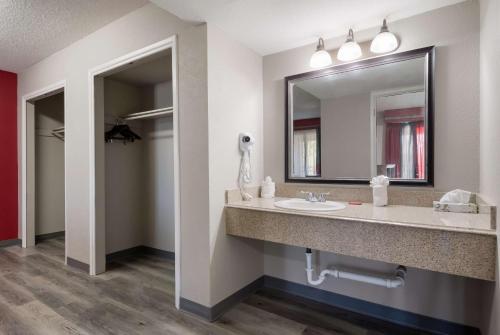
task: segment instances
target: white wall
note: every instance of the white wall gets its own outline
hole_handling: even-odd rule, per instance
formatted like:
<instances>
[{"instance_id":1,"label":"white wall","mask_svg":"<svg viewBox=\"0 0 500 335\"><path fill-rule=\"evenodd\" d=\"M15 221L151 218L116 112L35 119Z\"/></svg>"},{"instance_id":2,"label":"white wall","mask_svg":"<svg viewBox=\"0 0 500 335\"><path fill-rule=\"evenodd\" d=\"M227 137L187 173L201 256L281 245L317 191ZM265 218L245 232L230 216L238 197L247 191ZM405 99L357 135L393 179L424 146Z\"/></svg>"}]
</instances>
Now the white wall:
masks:
<instances>
[{"instance_id":1,"label":"white wall","mask_svg":"<svg viewBox=\"0 0 500 335\"><path fill-rule=\"evenodd\" d=\"M209 230L209 195L208 112L207 67L207 25L201 25L190 30L179 39L179 75L178 88L179 92L180 152L181 233L181 296L206 306L210 306L210 277ZM196 204L196 210L193 210L193 204Z\"/></svg>"},{"instance_id":2,"label":"white wall","mask_svg":"<svg viewBox=\"0 0 500 335\"><path fill-rule=\"evenodd\" d=\"M294 86L293 91L293 119L296 120L314 118L319 118L321 113L321 101L316 97L308 92L297 86Z\"/></svg>"},{"instance_id":3,"label":"white wall","mask_svg":"<svg viewBox=\"0 0 500 335\"><path fill-rule=\"evenodd\" d=\"M436 45L435 99L435 189L447 190L459 187L475 191L479 189L479 89L479 6L475 0L462 3L392 23L389 28L401 37L400 51ZM437 318L478 326L481 322L484 302L480 293L488 284L480 281L426 271L409 269L408 286L400 290L386 290L364 285L330 280L320 288L377 303ZM280 181L284 180L284 77L295 74L310 71L308 63L315 46L310 45L264 57L264 173ZM287 247L274 244L265 244L265 274L305 284L306 280L304 269L304 249ZM393 270L395 266L321 252L319 264L322 268L338 264L382 271ZM357 41L367 41L378 33L378 28L356 32ZM327 48L337 47L344 42L345 36L326 41ZM362 43L363 52L368 56L368 43ZM493 148L489 155L493 155Z\"/></svg>"},{"instance_id":4,"label":"white wall","mask_svg":"<svg viewBox=\"0 0 500 335\"><path fill-rule=\"evenodd\" d=\"M206 38L206 25L195 26L185 22L152 4L148 4L106 26L21 72L18 78L18 125L21 126L21 96L65 79L67 104L68 108L66 122L67 135L65 143L68 147L66 159L67 203L67 230L68 256L84 263L89 263L90 167L88 163L90 149L88 71L111 60L177 34L178 40L178 59L180 126L180 170L182 255L181 296L202 304L209 305L209 270L208 193L208 138ZM197 211L193 210L192 203L197 203ZM205 145L200 145L200 138L204 139Z\"/></svg>"},{"instance_id":5,"label":"white wall","mask_svg":"<svg viewBox=\"0 0 500 335\"><path fill-rule=\"evenodd\" d=\"M150 247L175 253L175 208L174 149L173 126L173 117L169 117L152 120L147 120L143 122L144 129L143 136L145 150L143 158L145 165L145 181L146 185L144 197L147 216L145 221L146 225L143 244ZM154 109L172 106L173 102L172 81L166 81L149 88L154 94Z\"/></svg>"},{"instance_id":6,"label":"white wall","mask_svg":"<svg viewBox=\"0 0 500 335\"><path fill-rule=\"evenodd\" d=\"M394 109L398 109L418 107L425 107L425 94L422 90L422 92L418 92L398 93L397 95L381 96L377 97L376 105L377 111L382 111Z\"/></svg>"},{"instance_id":7,"label":"white wall","mask_svg":"<svg viewBox=\"0 0 500 335\"><path fill-rule=\"evenodd\" d=\"M144 122L143 138L144 150L142 161L144 165L145 174L142 187L145 192L143 193L144 205L144 210L147 216L144 222L144 232L143 245L166 251L175 252L175 246L174 169L173 117L168 117ZM168 85L162 85L162 87L168 88Z\"/></svg>"},{"instance_id":8,"label":"white wall","mask_svg":"<svg viewBox=\"0 0 500 335\"><path fill-rule=\"evenodd\" d=\"M154 86L154 102L155 108L171 107L173 102L172 91L173 93L172 86L172 81L168 81L155 85Z\"/></svg>"},{"instance_id":9,"label":"white wall","mask_svg":"<svg viewBox=\"0 0 500 335\"><path fill-rule=\"evenodd\" d=\"M344 96L337 98L321 100L321 175L324 179L347 178L370 178L371 174L371 155L370 94L363 94Z\"/></svg>"},{"instance_id":10,"label":"white wall","mask_svg":"<svg viewBox=\"0 0 500 335\"><path fill-rule=\"evenodd\" d=\"M35 103L35 184L35 234L37 235L65 231L64 203L64 143L61 139L51 136L51 131L56 128L64 126L64 94L60 93L37 101Z\"/></svg>"},{"instance_id":11,"label":"white wall","mask_svg":"<svg viewBox=\"0 0 500 335\"><path fill-rule=\"evenodd\" d=\"M499 126L500 122L500 114L499 110L500 102L499 88L500 84L500 0L480 0L481 21L480 40L480 83L481 87L480 102L480 130L480 192L486 199L496 206L500 206L500 156L499 152L500 140ZM500 285L498 273L499 264L497 263L497 282L486 290L484 297L484 314L483 330L484 334L491 335L500 334ZM497 232L500 228L500 221L497 215ZM497 257L497 261L500 259L500 253ZM496 249L500 250L500 246Z\"/></svg>"},{"instance_id":12,"label":"white wall","mask_svg":"<svg viewBox=\"0 0 500 335\"><path fill-rule=\"evenodd\" d=\"M255 241L226 236L222 217L225 200L225 190L237 188L240 157L238 146L238 136L240 132L251 132L257 140L251 155L252 172L254 184L259 184L263 177L262 88L262 57L229 38L215 27L208 24L208 90L210 179L210 220L211 306L261 276L263 272L262 244Z\"/></svg>"}]
</instances>

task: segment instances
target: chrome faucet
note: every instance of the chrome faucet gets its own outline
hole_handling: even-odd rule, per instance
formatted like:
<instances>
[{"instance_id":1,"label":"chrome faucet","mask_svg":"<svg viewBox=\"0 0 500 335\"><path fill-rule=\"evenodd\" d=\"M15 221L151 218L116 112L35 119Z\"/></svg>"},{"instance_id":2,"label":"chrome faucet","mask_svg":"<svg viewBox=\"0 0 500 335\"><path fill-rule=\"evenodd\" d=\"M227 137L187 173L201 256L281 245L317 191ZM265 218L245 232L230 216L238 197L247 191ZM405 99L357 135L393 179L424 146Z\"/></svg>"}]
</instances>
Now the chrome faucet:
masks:
<instances>
[{"instance_id":1,"label":"chrome faucet","mask_svg":"<svg viewBox=\"0 0 500 335\"><path fill-rule=\"evenodd\" d=\"M330 194L329 192L324 193L318 192L319 193L302 191L299 193L304 194L305 194L305 200L309 202L326 202L326 196Z\"/></svg>"}]
</instances>

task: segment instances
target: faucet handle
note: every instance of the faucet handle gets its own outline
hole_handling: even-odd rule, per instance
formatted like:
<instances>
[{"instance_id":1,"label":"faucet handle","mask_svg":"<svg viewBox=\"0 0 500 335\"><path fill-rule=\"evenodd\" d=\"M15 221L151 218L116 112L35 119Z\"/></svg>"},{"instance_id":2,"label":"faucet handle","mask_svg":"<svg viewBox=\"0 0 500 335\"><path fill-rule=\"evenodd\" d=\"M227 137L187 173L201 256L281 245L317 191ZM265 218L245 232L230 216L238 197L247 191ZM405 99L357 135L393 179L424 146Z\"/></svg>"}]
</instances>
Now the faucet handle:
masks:
<instances>
[{"instance_id":1,"label":"faucet handle","mask_svg":"<svg viewBox=\"0 0 500 335\"><path fill-rule=\"evenodd\" d=\"M317 194L316 197L320 202L325 202L326 200L326 196L330 195L330 192L321 192Z\"/></svg>"},{"instance_id":2,"label":"faucet handle","mask_svg":"<svg viewBox=\"0 0 500 335\"><path fill-rule=\"evenodd\" d=\"M305 200L308 201L314 201L316 197L315 196L313 192L305 191L301 190L300 192L301 194L305 194Z\"/></svg>"}]
</instances>

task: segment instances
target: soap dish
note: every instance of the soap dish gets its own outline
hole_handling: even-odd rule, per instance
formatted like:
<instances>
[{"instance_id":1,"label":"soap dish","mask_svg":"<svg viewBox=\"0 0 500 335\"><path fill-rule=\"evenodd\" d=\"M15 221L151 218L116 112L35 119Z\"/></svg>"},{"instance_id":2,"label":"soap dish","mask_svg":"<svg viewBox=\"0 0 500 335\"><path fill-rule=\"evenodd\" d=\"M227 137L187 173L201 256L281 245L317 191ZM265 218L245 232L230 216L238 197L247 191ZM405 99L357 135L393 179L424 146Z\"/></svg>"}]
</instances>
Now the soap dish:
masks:
<instances>
[{"instance_id":1,"label":"soap dish","mask_svg":"<svg viewBox=\"0 0 500 335\"><path fill-rule=\"evenodd\" d=\"M471 203L462 204L464 203L442 203L438 201L434 201L433 203L433 207L435 211L444 212L466 213L474 213L474 214L478 212L478 208L477 204Z\"/></svg>"}]
</instances>

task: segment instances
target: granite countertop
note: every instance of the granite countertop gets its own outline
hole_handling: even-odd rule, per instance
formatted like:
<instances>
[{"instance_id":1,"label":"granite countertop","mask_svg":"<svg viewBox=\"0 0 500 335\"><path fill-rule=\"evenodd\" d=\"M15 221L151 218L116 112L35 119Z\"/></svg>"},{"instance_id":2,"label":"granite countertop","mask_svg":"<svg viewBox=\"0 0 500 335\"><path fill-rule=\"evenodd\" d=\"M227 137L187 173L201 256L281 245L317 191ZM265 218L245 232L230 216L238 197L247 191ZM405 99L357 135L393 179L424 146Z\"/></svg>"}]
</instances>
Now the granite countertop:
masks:
<instances>
[{"instance_id":1,"label":"granite countertop","mask_svg":"<svg viewBox=\"0 0 500 335\"><path fill-rule=\"evenodd\" d=\"M328 212L318 212L302 211L278 208L273 205L275 201L283 200L288 198L279 198L271 199L255 198L249 201L236 201L226 204L226 207L233 208L249 209L258 211L282 213L313 217L324 218L340 219L349 221L368 222L399 226L468 233L497 236L494 228L492 230L492 219L490 214L473 214L442 212L436 212L432 207L420 207L396 205L392 205L384 207L376 207L369 203L364 203L360 205L350 205L344 202L347 206L345 209Z\"/></svg>"}]
</instances>

